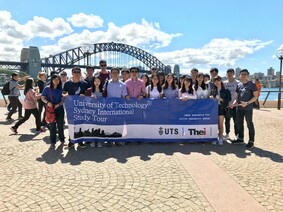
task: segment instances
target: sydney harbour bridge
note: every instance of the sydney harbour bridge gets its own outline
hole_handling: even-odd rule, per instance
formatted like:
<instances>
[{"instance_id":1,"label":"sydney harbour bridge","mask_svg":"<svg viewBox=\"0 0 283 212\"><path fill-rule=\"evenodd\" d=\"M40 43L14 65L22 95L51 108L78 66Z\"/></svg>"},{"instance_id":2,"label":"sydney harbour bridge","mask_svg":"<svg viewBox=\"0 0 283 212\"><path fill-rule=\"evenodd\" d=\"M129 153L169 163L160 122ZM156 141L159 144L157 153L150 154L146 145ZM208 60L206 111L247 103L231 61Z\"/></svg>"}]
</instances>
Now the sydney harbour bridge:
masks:
<instances>
[{"instance_id":1,"label":"sydney harbour bridge","mask_svg":"<svg viewBox=\"0 0 283 212\"><path fill-rule=\"evenodd\" d=\"M76 66L83 68L85 68L90 65L99 70L98 64L101 59L105 59L109 67L127 67L136 66L140 68L142 72L148 72L153 65L161 72L167 73L171 72L171 68L165 65L153 55L137 47L121 43L109 42L105 43L88 44L75 48L44 58L40 58L39 48L30 46L32 47L22 49L20 62L6 61L0 61L0 68L25 71L32 77L36 77L38 72L44 70L49 75L51 71L60 72L65 69L70 69Z\"/></svg>"}]
</instances>

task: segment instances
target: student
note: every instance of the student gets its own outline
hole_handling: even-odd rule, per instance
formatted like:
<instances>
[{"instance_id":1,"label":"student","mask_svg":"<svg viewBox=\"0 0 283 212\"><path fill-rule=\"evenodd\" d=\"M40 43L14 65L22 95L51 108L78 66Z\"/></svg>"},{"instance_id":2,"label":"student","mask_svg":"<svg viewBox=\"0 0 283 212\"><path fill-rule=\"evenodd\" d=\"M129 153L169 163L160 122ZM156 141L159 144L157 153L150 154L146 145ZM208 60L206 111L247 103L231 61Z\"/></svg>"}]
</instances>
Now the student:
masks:
<instances>
[{"instance_id":1,"label":"student","mask_svg":"<svg viewBox=\"0 0 283 212\"><path fill-rule=\"evenodd\" d=\"M65 142L64 129L64 109L63 104L64 100L62 96L62 91L63 93L62 87L62 83L60 78L57 74L53 74L51 77L50 85L45 87L42 93L42 97L41 98L44 103L49 107L53 107L54 108L55 118L56 122L49 123L50 140L51 142L50 149L55 149L56 139L56 133L58 129L58 131L59 139L62 144Z\"/></svg>"},{"instance_id":2,"label":"student","mask_svg":"<svg viewBox=\"0 0 283 212\"><path fill-rule=\"evenodd\" d=\"M63 72L60 72L60 76L62 84L62 89L63 89L65 84L68 80L67 73L65 71L61 71Z\"/></svg>"},{"instance_id":3,"label":"student","mask_svg":"<svg viewBox=\"0 0 283 212\"><path fill-rule=\"evenodd\" d=\"M193 85L195 85L196 81L196 77L199 72L198 69L194 68L192 69L191 70L191 76Z\"/></svg>"},{"instance_id":4,"label":"student","mask_svg":"<svg viewBox=\"0 0 283 212\"><path fill-rule=\"evenodd\" d=\"M39 114L39 112L37 108L37 101L40 97L41 99L41 94L37 94L34 90L33 88L34 86L34 81L32 78L28 78L25 83L24 95L25 95L24 103L25 113L24 117L20 120L13 126L10 128L16 135L18 132L18 127L29 119L31 114L35 117L36 127L36 131L37 133L44 132L43 128L42 130L41 128L41 124Z\"/></svg>"},{"instance_id":5,"label":"student","mask_svg":"<svg viewBox=\"0 0 283 212\"><path fill-rule=\"evenodd\" d=\"M45 120L45 106L44 102L43 102L40 97L40 99L38 99L38 105L39 115L41 122L41 126L42 126L46 127L47 125L46 121ZM47 76L46 78L46 73L42 71L38 73L38 82L37 80L38 93L42 93L45 86L46 86L46 82ZM42 116L42 112L44 108L43 117Z\"/></svg>"},{"instance_id":6,"label":"student","mask_svg":"<svg viewBox=\"0 0 283 212\"><path fill-rule=\"evenodd\" d=\"M123 82L119 80L119 69L115 67L114 66L111 70L112 80L111 78L108 82L104 84L104 89L103 87L104 92L108 95L105 97L110 98L125 98L129 100L130 100L130 96L128 95L126 86ZM140 87L137 88L141 88L141 86L144 86L143 82L139 79L137 78L137 74L134 79L136 80L132 82L131 81L132 79L127 80L126 82L130 83L134 83L128 85L133 86L137 84L135 83L139 83ZM138 95L138 90L132 90L132 95L134 95L133 97L137 97L135 95ZM106 147L110 147L112 146L112 142L111 141L107 141L106 143ZM115 142L116 146L120 146L124 144L121 142Z\"/></svg>"},{"instance_id":7,"label":"student","mask_svg":"<svg viewBox=\"0 0 283 212\"><path fill-rule=\"evenodd\" d=\"M144 82L140 79L139 80L138 75L139 69L136 67L131 67L130 70L131 74L131 78L126 81L125 83L127 90L128 95L132 98L136 98L139 100L145 97L146 93L145 92L145 86Z\"/></svg>"},{"instance_id":8,"label":"student","mask_svg":"<svg viewBox=\"0 0 283 212\"><path fill-rule=\"evenodd\" d=\"M175 83L174 75L170 73L166 76L166 78L165 83L162 88L163 88L163 98L170 99L174 99L178 98L178 87Z\"/></svg>"},{"instance_id":9,"label":"student","mask_svg":"<svg viewBox=\"0 0 283 212\"><path fill-rule=\"evenodd\" d=\"M197 99L201 99L208 98L210 94L210 92L209 85L205 84L204 80L204 76L203 73L198 73L196 76L196 80L195 82L194 89L196 93L197 97Z\"/></svg>"},{"instance_id":10,"label":"student","mask_svg":"<svg viewBox=\"0 0 283 212\"><path fill-rule=\"evenodd\" d=\"M152 75L151 78L151 84L147 86L145 91L146 93L146 97L149 98L154 99L158 99L162 98L162 88L160 84L159 83L157 75Z\"/></svg>"},{"instance_id":11,"label":"student","mask_svg":"<svg viewBox=\"0 0 283 212\"><path fill-rule=\"evenodd\" d=\"M225 88L220 76L218 76L212 79L214 84L213 89L212 89L210 98L213 99L217 99L218 101L218 141L219 145L223 145L223 125L226 108L228 107L229 101L231 101L231 94L229 90ZM216 145L216 141L215 141L211 144Z\"/></svg>"},{"instance_id":12,"label":"student","mask_svg":"<svg viewBox=\"0 0 283 212\"><path fill-rule=\"evenodd\" d=\"M101 79L98 75L97 77L94 77L91 83L91 87L87 89L86 94L86 96L91 96L91 97L96 99L98 98L102 98L103 88L101 81ZM101 148L102 146L102 142L90 142L90 145L92 148L95 147L96 144L98 148Z\"/></svg>"},{"instance_id":13,"label":"student","mask_svg":"<svg viewBox=\"0 0 283 212\"><path fill-rule=\"evenodd\" d=\"M16 111L18 107L18 119L19 119L23 118L22 113L22 105L19 99L20 93L19 89L23 89L24 87L24 85L19 85L18 82L26 79L26 77L22 79L21 77L20 79L18 73L13 73L12 76L12 78L9 83L9 88L10 92L8 96L8 97L10 104L11 109L8 114L6 118L6 120L11 120L12 115L13 115ZM28 79L28 76L27 77Z\"/></svg>"},{"instance_id":14,"label":"student","mask_svg":"<svg viewBox=\"0 0 283 212\"><path fill-rule=\"evenodd\" d=\"M139 78L144 82L146 88L150 83L150 82L149 78L147 74L141 74L143 75Z\"/></svg>"},{"instance_id":15,"label":"student","mask_svg":"<svg viewBox=\"0 0 283 212\"><path fill-rule=\"evenodd\" d=\"M93 77L94 72L94 68L91 66L87 66L86 69L86 76L84 80L85 81L87 82L88 86L89 89L92 85L93 80L94 76Z\"/></svg>"},{"instance_id":16,"label":"student","mask_svg":"<svg viewBox=\"0 0 283 212\"><path fill-rule=\"evenodd\" d=\"M197 97L195 92L193 88L192 82L192 78L188 77L186 77L183 82L182 84L183 84L181 88L179 90L179 98L183 101L187 101L189 99L196 99Z\"/></svg>"},{"instance_id":17,"label":"student","mask_svg":"<svg viewBox=\"0 0 283 212\"><path fill-rule=\"evenodd\" d=\"M225 139L228 140L230 139L230 134L229 136L230 130L230 121L233 117L234 127L235 138L232 140L237 140L239 131L238 133L237 113L237 105L235 105L233 104L236 99L237 94L236 92L237 86L238 88L239 81L235 79L234 74L235 76L235 72L234 69L231 68L227 70L226 74L227 80L223 81L225 88L229 90L231 94L231 101L230 101L227 109L226 112L230 114L229 116L225 115L225 128L226 134Z\"/></svg>"},{"instance_id":18,"label":"student","mask_svg":"<svg viewBox=\"0 0 283 212\"><path fill-rule=\"evenodd\" d=\"M122 82L126 83L125 82L130 78L130 72L128 68L123 68L121 72L122 78Z\"/></svg>"},{"instance_id":19,"label":"student","mask_svg":"<svg viewBox=\"0 0 283 212\"><path fill-rule=\"evenodd\" d=\"M81 80L81 69L78 67L74 67L72 70L72 80L66 82L64 86L63 92L63 96L72 95L85 95L87 89L87 85L88 86L86 82ZM78 143L78 147L83 148L87 147L86 146L83 142L79 142L81 143ZM72 148L74 147L74 143L73 143L70 141L69 140L68 148Z\"/></svg>"},{"instance_id":20,"label":"student","mask_svg":"<svg viewBox=\"0 0 283 212\"><path fill-rule=\"evenodd\" d=\"M158 72L157 77L158 75L158 80L160 85L163 86L165 83L165 74L162 72Z\"/></svg>"},{"instance_id":21,"label":"student","mask_svg":"<svg viewBox=\"0 0 283 212\"><path fill-rule=\"evenodd\" d=\"M107 71L107 65L106 60L100 60L99 65L101 69L98 74L98 75L101 79L102 86L103 85L104 85L106 81L107 81L111 78L110 73L111 72Z\"/></svg>"},{"instance_id":22,"label":"student","mask_svg":"<svg viewBox=\"0 0 283 212\"><path fill-rule=\"evenodd\" d=\"M237 115L239 127L239 136L237 140L231 142L234 144L240 144L244 143L244 118L246 121L249 132L249 140L247 144L244 146L247 148L252 148L254 145L255 131L253 121L253 102L255 102L258 97L258 91L256 86L253 82L249 80L249 71L246 69L242 69L240 72L240 81L241 81L238 85L236 92L237 92L237 96L236 100L234 104L238 103L238 108Z\"/></svg>"}]
</instances>

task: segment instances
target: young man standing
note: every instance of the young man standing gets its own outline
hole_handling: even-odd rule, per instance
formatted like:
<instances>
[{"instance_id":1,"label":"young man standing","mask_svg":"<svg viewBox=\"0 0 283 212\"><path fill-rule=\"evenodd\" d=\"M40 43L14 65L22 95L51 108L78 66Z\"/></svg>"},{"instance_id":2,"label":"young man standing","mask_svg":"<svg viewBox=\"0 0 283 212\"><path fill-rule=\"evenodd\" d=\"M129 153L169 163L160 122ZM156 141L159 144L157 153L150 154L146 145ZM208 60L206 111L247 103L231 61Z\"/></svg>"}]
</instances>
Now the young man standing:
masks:
<instances>
[{"instance_id":1,"label":"young man standing","mask_svg":"<svg viewBox=\"0 0 283 212\"><path fill-rule=\"evenodd\" d=\"M131 74L131 78L126 81L125 84L127 89L128 95L132 98L136 98L139 100L146 96L145 90L145 86L144 82L140 79L138 77L138 73L139 69L136 67L131 67L130 70Z\"/></svg>"},{"instance_id":2,"label":"young man standing","mask_svg":"<svg viewBox=\"0 0 283 212\"><path fill-rule=\"evenodd\" d=\"M87 91L88 86L86 82L81 80L81 69L78 67L74 67L72 70L72 80L66 82L63 89L63 94L64 96L71 95L85 95L86 89ZM81 142L77 144L80 148L84 148L87 146L82 142ZM74 144L70 141L69 140L68 148L70 148L74 147Z\"/></svg>"},{"instance_id":3,"label":"young man standing","mask_svg":"<svg viewBox=\"0 0 283 212\"><path fill-rule=\"evenodd\" d=\"M210 85L210 90L212 90L214 86L213 81L214 78L218 76L218 74L219 70L216 68L211 68L210 71L211 78Z\"/></svg>"},{"instance_id":4,"label":"young man standing","mask_svg":"<svg viewBox=\"0 0 283 212\"><path fill-rule=\"evenodd\" d=\"M92 86L91 83L93 82L94 76L93 77L94 72L94 68L91 66L87 66L86 69L86 79L85 77L84 81L87 82L88 86L88 88Z\"/></svg>"},{"instance_id":5,"label":"young man standing","mask_svg":"<svg viewBox=\"0 0 283 212\"><path fill-rule=\"evenodd\" d=\"M9 101L11 106L11 109L8 114L6 118L6 120L10 120L12 119L11 117L17 109L18 107L18 117L19 119L23 118L22 113L22 105L19 99L20 93L19 89L23 89L24 87L24 85L19 85L18 82L19 80L23 80L21 79L19 79L19 77L18 73L13 73L12 75L12 79L10 80L9 87L10 93L8 96ZM28 77L30 76L28 76L23 79L29 78Z\"/></svg>"},{"instance_id":6,"label":"young man standing","mask_svg":"<svg viewBox=\"0 0 283 212\"><path fill-rule=\"evenodd\" d=\"M253 119L253 102L255 102L258 97L258 93L256 85L251 81L249 79L249 71L246 69L242 69L240 72L240 82L236 90L237 94L237 98L234 103L238 102L238 109L237 113L239 128L239 136L237 140L231 142L234 144L237 143L243 143L244 135L244 117L246 120L247 125L249 132L249 140L245 147L248 148L252 148L254 145L255 131L253 122L252 117Z\"/></svg>"},{"instance_id":7,"label":"young man standing","mask_svg":"<svg viewBox=\"0 0 283 212\"><path fill-rule=\"evenodd\" d=\"M226 115L225 118L225 126L226 134L225 138L226 140L230 139L229 135L230 131L230 122L231 118L233 118L234 126L235 139L233 140L237 140L238 136L238 131L237 114L237 110L236 105L233 104L236 99L237 94L236 92L237 86L238 88L239 81L234 78L235 73L234 69L230 68L232 69L228 69L226 73L227 80L224 81L224 84L225 88L229 90L231 94L231 100L229 103L228 108L226 112L228 113L228 109L231 116L231 117Z\"/></svg>"},{"instance_id":8,"label":"young man standing","mask_svg":"<svg viewBox=\"0 0 283 212\"><path fill-rule=\"evenodd\" d=\"M112 68L111 72L112 78L113 79L108 80L104 85L104 90L107 92L104 92L108 95L105 97L110 98L126 98L130 101L130 97L128 96L126 87L124 83L119 80L119 72L120 72L118 68ZM107 142L106 146L111 148L112 142L108 141ZM124 143L120 142L116 142L114 143L118 146L120 146Z\"/></svg>"}]
</instances>

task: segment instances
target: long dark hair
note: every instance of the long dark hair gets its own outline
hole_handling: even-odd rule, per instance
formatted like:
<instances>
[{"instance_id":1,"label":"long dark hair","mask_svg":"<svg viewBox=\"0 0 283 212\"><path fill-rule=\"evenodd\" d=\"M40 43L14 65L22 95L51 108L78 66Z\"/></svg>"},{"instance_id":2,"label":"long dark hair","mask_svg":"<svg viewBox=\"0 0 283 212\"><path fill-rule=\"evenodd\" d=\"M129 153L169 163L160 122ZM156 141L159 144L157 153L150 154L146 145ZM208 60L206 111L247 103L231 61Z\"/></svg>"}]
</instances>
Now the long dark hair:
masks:
<instances>
[{"instance_id":1,"label":"long dark hair","mask_svg":"<svg viewBox=\"0 0 283 212\"><path fill-rule=\"evenodd\" d=\"M158 79L160 85L163 86L165 83L165 74L163 72L159 72L157 75ZM163 81L160 80L160 76L163 76Z\"/></svg>"},{"instance_id":2,"label":"long dark hair","mask_svg":"<svg viewBox=\"0 0 283 212\"><path fill-rule=\"evenodd\" d=\"M198 80L196 79L195 82L195 90L197 91L198 90L198 86L199 86L203 89L201 90L206 90L208 88L204 81L204 74L202 73L198 73L196 76L196 78L201 77L199 76L203 76L203 80L201 85L198 84Z\"/></svg>"},{"instance_id":3,"label":"long dark hair","mask_svg":"<svg viewBox=\"0 0 283 212\"><path fill-rule=\"evenodd\" d=\"M102 79L100 76L97 76L93 77L93 78L91 82L91 89L93 93L96 92L96 88L94 84L95 79L98 78L100 80L99 91L100 92L102 93L103 92L103 88Z\"/></svg>"},{"instance_id":4,"label":"long dark hair","mask_svg":"<svg viewBox=\"0 0 283 212\"><path fill-rule=\"evenodd\" d=\"M181 93L186 93L185 83L184 82L186 81L190 82L188 93L191 94L193 94L193 90L194 92L192 82L192 78L188 77L187 76L184 80L183 84L181 89Z\"/></svg>"},{"instance_id":5,"label":"long dark hair","mask_svg":"<svg viewBox=\"0 0 283 212\"><path fill-rule=\"evenodd\" d=\"M140 78L142 80L143 77L145 76L147 79L147 83L146 81L145 87L146 87L150 84L148 75L146 74L142 74Z\"/></svg>"},{"instance_id":6,"label":"long dark hair","mask_svg":"<svg viewBox=\"0 0 283 212\"><path fill-rule=\"evenodd\" d=\"M173 74L172 73L168 73L170 74L166 75L165 84L163 86L164 91L166 88L167 90L169 85L167 79L169 76L172 76L173 80L171 86L173 91L174 90L177 88L177 87L175 83L175 78Z\"/></svg>"},{"instance_id":7,"label":"long dark hair","mask_svg":"<svg viewBox=\"0 0 283 212\"><path fill-rule=\"evenodd\" d=\"M54 80L56 78L60 79L59 80L59 83L57 87L57 89L62 89L62 82L60 76L56 74L54 74L51 76L50 87L50 88L54 89L53 79Z\"/></svg>"},{"instance_id":8,"label":"long dark hair","mask_svg":"<svg viewBox=\"0 0 283 212\"><path fill-rule=\"evenodd\" d=\"M213 83L216 81L220 81L221 83L221 90L224 89L225 89L225 87L220 76L217 76L213 78ZM214 95L217 95L218 90L217 86L214 85L212 89L212 92L210 92Z\"/></svg>"},{"instance_id":9,"label":"long dark hair","mask_svg":"<svg viewBox=\"0 0 283 212\"><path fill-rule=\"evenodd\" d=\"M33 89L33 85L32 85L34 81L33 78L28 78L25 83L24 94L25 96L29 90L32 89Z\"/></svg>"},{"instance_id":10,"label":"long dark hair","mask_svg":"<svg viewBox=\"0 0 283 212\"><path fill-rule=\"evenodd\" d=\"M157 75L152 75L151 78L150 83L151 81L151 92L153 90L154 86L152 80L153 77L157 77L158 80L157 87L158 92L161 93L162 91L162 87L159 82L159 79Z\"/></svg>"}]
</instances>

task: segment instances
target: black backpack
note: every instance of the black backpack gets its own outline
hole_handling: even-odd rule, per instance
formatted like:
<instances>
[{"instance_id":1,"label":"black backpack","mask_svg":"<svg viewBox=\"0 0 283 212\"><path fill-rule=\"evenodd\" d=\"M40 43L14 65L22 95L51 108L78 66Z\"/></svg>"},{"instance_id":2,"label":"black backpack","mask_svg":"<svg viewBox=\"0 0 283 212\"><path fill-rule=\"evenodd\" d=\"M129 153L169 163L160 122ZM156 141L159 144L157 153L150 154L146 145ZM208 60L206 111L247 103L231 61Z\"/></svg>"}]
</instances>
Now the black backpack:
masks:
<instances>
[{"instance_id":1,"label":"black backpack","mask_svg":"<svg viewBox=\"0 0 283 212\"><path fill-rule=\"evenodd\" d=\"M9 84L10 86L10 81L12 80L9 80L9 81L5 83L1 91L2 95L9 95L10 93L14 88L10 91Z\"/></svg>"}]
</instances>

